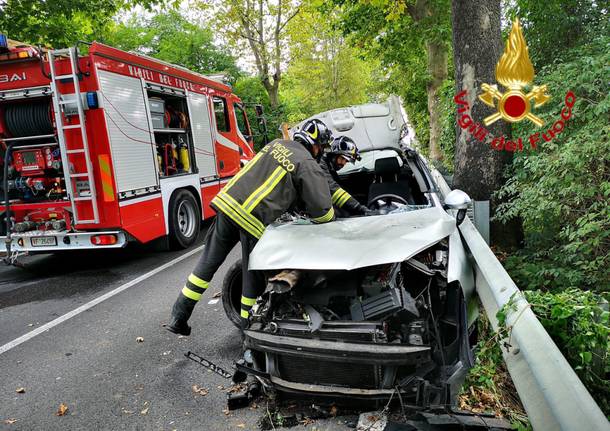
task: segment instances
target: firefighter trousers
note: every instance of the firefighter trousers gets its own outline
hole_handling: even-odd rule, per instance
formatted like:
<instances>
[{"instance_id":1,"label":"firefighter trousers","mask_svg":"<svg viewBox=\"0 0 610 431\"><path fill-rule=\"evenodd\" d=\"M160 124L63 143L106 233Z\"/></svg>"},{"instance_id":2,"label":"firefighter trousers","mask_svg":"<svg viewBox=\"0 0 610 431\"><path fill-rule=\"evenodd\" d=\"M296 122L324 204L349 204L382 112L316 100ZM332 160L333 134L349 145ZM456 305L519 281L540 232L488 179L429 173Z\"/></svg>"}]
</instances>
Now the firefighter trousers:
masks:
<instances>
[{"instance_id":1,"label":"firefighter trousers","mask_svg":"<svg viewBox=\"0 0 610 431\"><path fill-rule=\"evenodd\" d=\"M210 281L227 256L237 243L241 242L242 256L242 282L241 317L247 320L249 311L254 304L257 297L262 291L264 284L262 273L255 271L247 271L249 255L256 244L257 240L238 227L222 212L218 212L206 235L203 253L186 283L182 291L183 295L197 302L208 287Z\"/></svg>"}]
</instances>

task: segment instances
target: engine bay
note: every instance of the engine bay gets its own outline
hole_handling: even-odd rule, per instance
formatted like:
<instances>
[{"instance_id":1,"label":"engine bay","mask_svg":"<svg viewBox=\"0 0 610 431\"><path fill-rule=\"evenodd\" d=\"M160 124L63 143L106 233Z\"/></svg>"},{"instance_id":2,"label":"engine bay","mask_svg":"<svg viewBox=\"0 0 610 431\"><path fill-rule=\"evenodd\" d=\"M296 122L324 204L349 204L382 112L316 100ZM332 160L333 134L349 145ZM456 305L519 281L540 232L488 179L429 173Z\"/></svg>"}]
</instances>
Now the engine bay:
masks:
<instances>
[{"instance_id":1,"label":"engine bay","mask_svg":"<svg viewBox=\"0 0 610 431\"><path fill-rule=\"evenodd\" d=\"M334 391L353 395L353 390L380 397L398 388L420 405L449 403L451 390L449 379L459 361L461 335L464 331L462 292L458 282L447 283L448 240L443 241L403 262L371 266L348 271L324 271L283 270L269 275L266 290L252 309L250 326L245 343L251 350L254 369L269 374L271 381L285 389L296 390L299 384L307 384L309 389L319 392Z\"/></svg>"}]
</instances>

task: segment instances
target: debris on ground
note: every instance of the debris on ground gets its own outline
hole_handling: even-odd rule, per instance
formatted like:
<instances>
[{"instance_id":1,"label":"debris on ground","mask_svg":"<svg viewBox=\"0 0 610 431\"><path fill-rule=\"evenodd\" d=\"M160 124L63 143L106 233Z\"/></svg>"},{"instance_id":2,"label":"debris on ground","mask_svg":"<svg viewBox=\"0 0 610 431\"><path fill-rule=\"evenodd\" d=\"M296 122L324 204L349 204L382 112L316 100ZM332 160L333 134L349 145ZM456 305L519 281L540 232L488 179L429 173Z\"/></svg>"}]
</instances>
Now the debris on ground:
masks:
<instances>
[{"instance_id":1,"label":"debris on ground","mask_svg":"<svg viewBox=\"0 0 610 431\"><path fill-rule=\"evenodd\" d=\"M381 431L385 430L388 423L388 418L386 413L378 411L373 412L365 412L360 414L356 429L359 431Z\"/></svg>"},{"instance_id":2,"label":"debris on ground","mask_svg":"<svg viewBox=\"0 0 610 431\"><path fill-rule=\"evenodd\" d=\"M207 388L204 388L197 385L193 385L192 387L192 391L196 394L201 395L199 396L204 396L208 395L209 391Z\"/></svg>"},{"instance_id":3,"label":"debris on ground","mask_svg":"<svg viewBox=\"0 0 610 431\"><path fill-rule=\"evenodd\" d=\"M13 418L9 418L5 420L4 419L4 423L8 425L15 424L13 423L17 422L17 419Z\"/></svg>"},{"instance_id":4,"label":"debris on ground","mask_svg":"<svg viewBox=\"0 0 610 431\"><path fill-rule=\"evenodd\" d=\"M68 406L66 404L62 403L61 403L58 408L57 412L54 414L57 416L64 416L68 410Z\"/></svg>"},{"instance_id":5,"label":"debris on ground","mask_svg":"<svg viewBox=\"0 0 610 431\"><path fill-rule=\"evenodd\" d=\"M21 393L19 394L25 393L25 389L24 387L20 387L16 389L16 393Z\"/></svg>"},{"instance_id":6,"label":"debris on ground","mask_svg":"<svg viewBox=\"0 0 610 431\"><path fill-rule=\"evenodd\" d=\"M322 407L314 404L306 405L292 404L285 406L277 406L273 403L267 403L267 407L263 407L262 415L257 422L259 429L265 431L274 430L278 427L292 427L300 425L305 426L314 424L317 420L333 418L337 416L338 410L335 405L328 408Z\"/></svg>"},{"instance_id":7,"label":"debris on ground","mask_svg":"<svg viewBox=\"0 0 610 431\"><path fill-rule=\"evenodd\" d=\"M144 341L144 338L140 336L138 337L136 337L136 342L141 343L145 342Z\"/></svg>"},{"instance_id":8,"label":"debris on ground","mask_svg":"<svg viewBox=\"0 0 610 431\"><path fill-rule=\"evenodd\" d=\"M233 393L237 393L245 390L248 388L247 384L243 383L238 383L240 384L235 384L233 385L227 389L226 388L226 392L230 394Z\"/></svg>"}]
</instances>

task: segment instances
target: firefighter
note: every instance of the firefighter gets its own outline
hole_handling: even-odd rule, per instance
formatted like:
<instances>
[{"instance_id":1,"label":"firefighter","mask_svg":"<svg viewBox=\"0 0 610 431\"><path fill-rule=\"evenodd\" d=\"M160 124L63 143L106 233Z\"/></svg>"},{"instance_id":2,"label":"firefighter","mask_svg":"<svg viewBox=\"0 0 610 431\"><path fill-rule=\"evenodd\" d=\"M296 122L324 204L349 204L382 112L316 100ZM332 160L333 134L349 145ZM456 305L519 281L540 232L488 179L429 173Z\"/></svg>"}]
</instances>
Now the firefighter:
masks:
<instances>
[{"instance_id":1,"label":"firefighter","mask_svg":"<svg viewBox=\"0 0 610 431\"><path fill-rule=\"evenodd\" d=\"M237 242L241 242L243 281L241 304L242 327L247 327L249 311L264 285L259 272L247 271L249 254L267 226L298 202L302 204L314 223L325 223L334 220L335 216L328 184L322 171L314 158L321 154L331 135L322 122L308 121L291 140L275 140L267 145L234 177L225 186L210 203L218 213L208 231L202 256L187 280L173 307L170 323L165 326L170 332L189 336L191 329L187 323L195 306L208 287L213 276Z\"/></svg>"},{"instance_id":2,"label":"firefighter","mask_svg":"<svg viewBox=\"0 0 610 431\"><path fill-rule=\"evenodd\" d=\"M329 184L333 205L338 209L337 214L356 215L363 215L368 213L368 208L353 197L339 185L339 178L337 171L339 170L349 162L353 163L357 160L361 159L356 145L352 139L346 136L339 136L333 140L330 146L330 150L321 157L319 163L326 177Z\"/></svg>"}]
</instances>

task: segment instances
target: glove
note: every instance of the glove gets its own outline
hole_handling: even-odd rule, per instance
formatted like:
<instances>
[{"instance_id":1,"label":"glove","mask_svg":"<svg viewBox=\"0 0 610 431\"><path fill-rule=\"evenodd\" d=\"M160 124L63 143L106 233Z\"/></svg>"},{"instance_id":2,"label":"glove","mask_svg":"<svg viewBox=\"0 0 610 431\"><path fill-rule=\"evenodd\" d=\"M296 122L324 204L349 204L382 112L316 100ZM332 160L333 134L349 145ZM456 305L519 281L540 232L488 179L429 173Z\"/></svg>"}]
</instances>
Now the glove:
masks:
<instances>
[{"instance_id":1,"label":"glove","mask_svg":"<svg viewBox=\"0 0 610 431\"><path fill-rule=\"evenodd\" d=\"M362 215L366 215L369 210L365 205L359 204L358 205L355 209L357 211L355 212Z\"/></svg>"}]
</instances>

